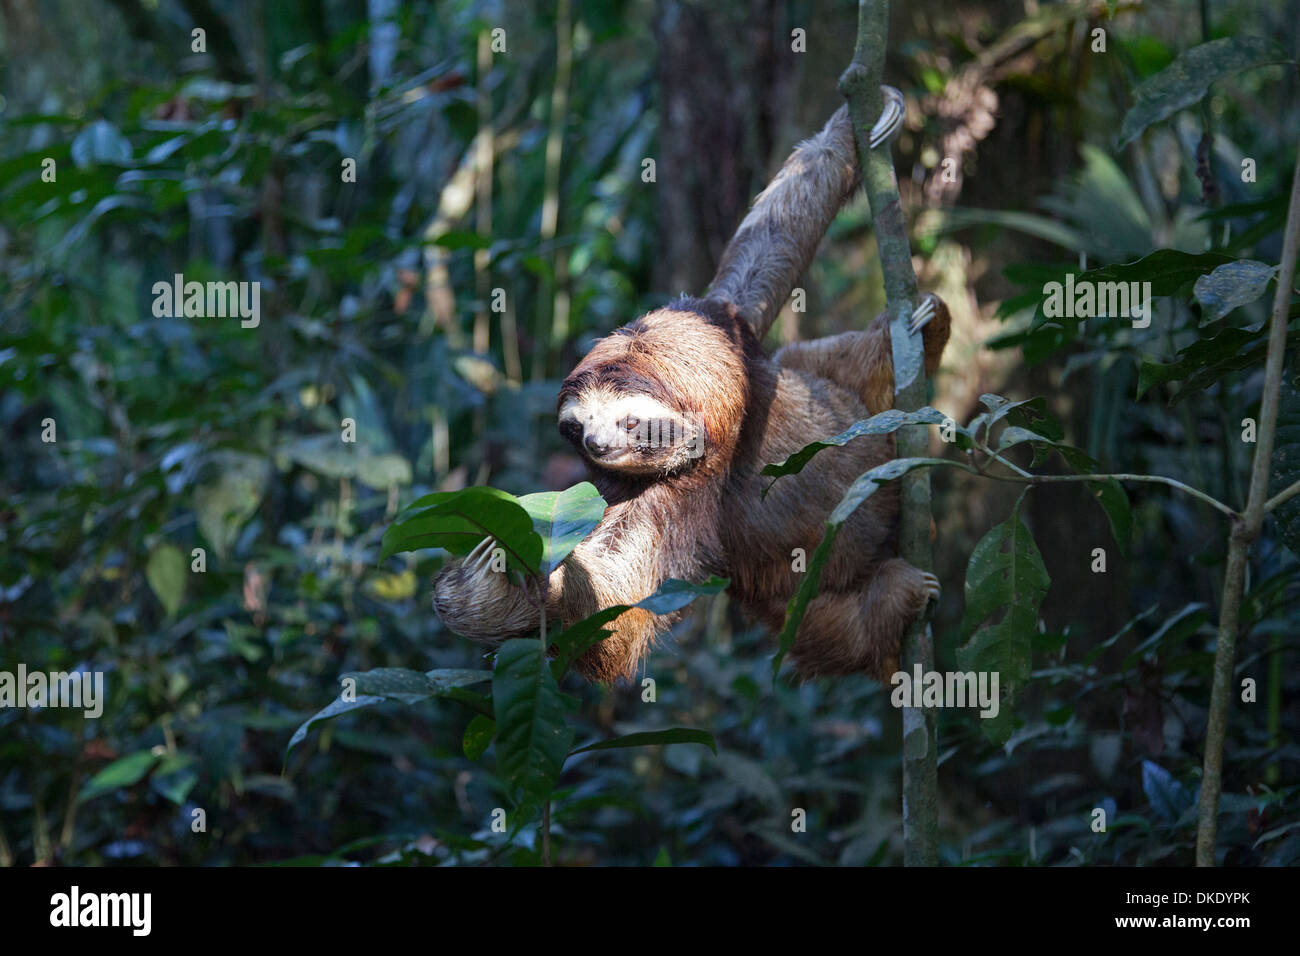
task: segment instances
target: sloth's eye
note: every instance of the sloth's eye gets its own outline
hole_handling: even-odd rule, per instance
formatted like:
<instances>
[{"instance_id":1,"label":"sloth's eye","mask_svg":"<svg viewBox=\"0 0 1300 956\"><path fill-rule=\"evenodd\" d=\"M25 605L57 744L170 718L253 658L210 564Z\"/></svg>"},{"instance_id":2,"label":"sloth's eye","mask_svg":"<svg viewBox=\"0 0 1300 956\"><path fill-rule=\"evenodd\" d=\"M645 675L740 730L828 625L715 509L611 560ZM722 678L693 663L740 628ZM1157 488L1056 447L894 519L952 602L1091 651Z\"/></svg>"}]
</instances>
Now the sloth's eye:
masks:
<instances>
[{"instance_id":1,"label":"sloth's eye","mask_svg":"<svg viewBox=\"0 0 1300 956\"><path fill-rule=\"evenodd\" d=\"M626 418L624 423L627 430L631 431L635 429L639 426L640 422L639 418L632 416Z\"/></svg>"},{"instance_id":2,"label":"sloth's eye","mask_svg":"<svg viewBox=\"0 0 1300 956\"><path fill-rule=\"evenodd\" d=\"M577 420L569 418L562 421L559 425L559 432L564 439L574 443L582 439L583 431L581 424Z\"/></svg>"}]
</instances>

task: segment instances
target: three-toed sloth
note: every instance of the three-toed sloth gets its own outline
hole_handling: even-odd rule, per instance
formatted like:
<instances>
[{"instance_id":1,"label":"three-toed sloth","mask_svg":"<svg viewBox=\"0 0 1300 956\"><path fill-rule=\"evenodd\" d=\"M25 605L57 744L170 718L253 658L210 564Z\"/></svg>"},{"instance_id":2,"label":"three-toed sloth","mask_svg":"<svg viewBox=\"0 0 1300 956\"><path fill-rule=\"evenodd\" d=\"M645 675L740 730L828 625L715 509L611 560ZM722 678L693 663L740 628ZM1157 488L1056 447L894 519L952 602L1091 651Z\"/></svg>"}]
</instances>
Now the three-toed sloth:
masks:
<instances>
[{"instance_id":1,"label":"three-toed sloth","mask_svg":"<svg viewBox=\"0 0 1300 956\"><path fill-rule=\"evenodd\" d=\"M547 622L571 623L612 605L631 605L649 596L670 578L699 582L715 574L730 578L729 593L750 615L779 630L801 574L796 554L811 555L821 540L827 519L854 478L895 456L893 435L865 436L821 451L798 474L777 480L764 498L762 467L892 406L894 390L889 324L883 313L864 330L786 346L768 357L759 341L812 257L827 226L859 182L850 118L842 107L818 135L800 145L752 207L727 249L706 297L683 298L651 312L597 342L560 387L558 429L588 462L592 480L609 505L602 521L550 577L546 600ZM800 678L865 672L885 681L895 671L904 630L938 593L938 580L897 557L898 489L890 483L868 498L841 528L790 655ZM490 645L537 629L540 611L532 599L487 561L452 562L435 581L435 608L450 630ZM614 620L613 634L592 647L575 664L581 674L598 682L633 676L655 639L675 618L632 608ZM920 319L926 373L934 374L949 335L949 310L931 295Z\"/></svg>"}]
</instances>

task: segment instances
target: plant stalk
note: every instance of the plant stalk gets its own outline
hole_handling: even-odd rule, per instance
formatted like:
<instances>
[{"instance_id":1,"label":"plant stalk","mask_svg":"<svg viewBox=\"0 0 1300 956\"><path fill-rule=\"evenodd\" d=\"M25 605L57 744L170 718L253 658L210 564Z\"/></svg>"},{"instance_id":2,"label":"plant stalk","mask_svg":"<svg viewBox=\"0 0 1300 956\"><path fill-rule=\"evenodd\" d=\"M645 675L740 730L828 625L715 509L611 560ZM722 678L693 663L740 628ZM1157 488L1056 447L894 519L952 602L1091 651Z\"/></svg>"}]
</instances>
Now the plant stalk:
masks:
<instances>
[{"instance_id":1,"label":"plant stalk","mask_svg":"<svg viewBox=\"0 0 1300 956\"><path fill-rule=\"evenodd\" d=\"M859 0L857 40L853 59L839 81L839 89L848 101L865 191L869 199L891 321L896 383L903 368L917 368L916 376L896 392L894 406L907 412L925 405L926 390L921 337L905 333L917 299L917 284L888 141L871 150L868 134L885 105L880 88L886 52L889 12L888 0ZM904 707L902 749L904 864L912 867L937 865L937 821L938 809L936 715L933 709ZM901 478L899 556L923 571L932 567L930 482L928 469L915 469ZM899 666L909 674L918 663L925 673L934 669L933 638L925 615L910 626L903 643ZM896 433L897 457L924 457L927 451L927 428L907 425Z\"/></svg>"},{"instance_id":2,"label":"plant stalk","mask_svg":"<svg viewBox=\"0 0 1300 956\"><path fill-rule=\"evenodd\" d=\"M1272 312L1259 423L1247 504L1241 520L1233 523L1222 595L1209 714L1206 733L1197 835L1196 862L1198 866L1215 866L1215 847L1227 719L1233 691L1237 633L1249 551L1259 533L1268 507L1267 490L1274 442L1285 353L1288 315L1300 238L1300 150L1298 153L1287 215L1282 254Z\"/></svg>"}]
</instances>

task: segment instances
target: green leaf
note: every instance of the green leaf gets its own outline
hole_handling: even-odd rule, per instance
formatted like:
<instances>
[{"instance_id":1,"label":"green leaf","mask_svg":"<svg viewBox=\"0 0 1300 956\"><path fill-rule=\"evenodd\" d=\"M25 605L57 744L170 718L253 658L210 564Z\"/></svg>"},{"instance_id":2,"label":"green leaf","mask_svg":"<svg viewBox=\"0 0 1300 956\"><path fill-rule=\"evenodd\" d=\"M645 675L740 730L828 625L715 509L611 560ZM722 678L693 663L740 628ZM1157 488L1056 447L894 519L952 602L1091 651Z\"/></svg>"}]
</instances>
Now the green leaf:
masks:
<instances>
[{"instance_id":1,"label":"green leaf","mask_svg":"<svg viewBox=\"0 0 1300 956\"><path fill-rule=\"evenodd\" d=\"M827 447L840 447L861 436L893 433L905 425L918 424L942 424L950 417L928 406L912 412L890 409L864 420L857 421L835 436L811 442L779 463L770 463L764 466L761 473L775 478L799 473L818 452ZM958 426L958 432L965 435L965 429ZM771 484L764 489L764 495Z\"/></svg>"},{"instance_id":2,"label":"green leaf","mask_svg":"<svg viewBox=\"0 0 1300 956\"><path fill-rule=\"evenodd\" d=\"M308 731L314 723L335 717L341 714L383 702L385 698L378 696L358 696L354 700L346 701L341 698L337 698L306 721L295 731L286 748L286 756L299 743L306 738Z\"/></svg>"},{"instance_id":3,"label":"green leaf","mask_svg":"<svg viewBox=\"0 0 1300 956\"><path fill-rule=\"evenodd\" d=\"M151 553L146 568L146 578L152 590L166 610L168 617L174 617L182 602L185 588L187 569L185 557L179 549L172 545L160 545Z\"/></svg>"},{"instance_id":4,"label":"green leaf","mask_svg":"<svg viewBox=\"0 0 1300 956\"><path fill-rule=\"evenodd\" d=\"M386 701L395 701L410 705L435 697L451 699L463 704L480 713L486 711L490 716L490 707L485 705L486 698L463 688L490 680L493 672L480 669L440 669L424 672L398 668L378 668L364 672L351 672L341 675L342 680L351 679L355 700L345 700L340 696L305 722L295 731L286 749L286 755L297 744L303 740L314 723L357 709Z\"/></svg>"},{"instance_id":5,"label":"green leaf","mask_svg":"<svg viewBox=\"0 0 1300 956\"><path fill-rule=\"evenodd\" d=\"M436 547L465 556L486 537L490 535L503 550L508 567L517 572L536 577L543 554L543 542L534 529L533 521L519 499L497 489L485 487L473 487L454 492L435 493L420 498L383 533L380 562L397 553Z\"/></svg>"},{"instance_id":6,"label":"green leaf","mask_svg":"<svg viewBox=\"0 0 1300 956\"><path fill-rule=\"evenodd\" d=\"M1142 764L1142 787L1155 813L1164 823L1172 825L1180 819L1185 811L1196 802L1196 792L1184 786L1166 770L1150 760L1144 760Z\"/></svg>"},{"instance_id":7,"label":"green leaf","mask_svg":"<svg viewBox=\"0 0 1300 956\"><path fill-rule=\"evenodd\" d=\"M1229 37L1201 44L1184 51L1170 65L1141 84L1134 92L1134 104L1122 121L1118 145L1120 149L1131 142L1149 126L1165 119L1180 110L1198 103L1206 94L1214 82L1244 70L1271 64L1290 62L1284 51L1271 41L1257 37Z\"/></svg>"},{"instance_id":8,"label":"green leaf","mask_svg":"<svg viewBox=\"0 0 1300 956\"><path fill-rule=\"evenodd\" d=\"M109 164L122 165L130 162L132 158L131 145L111 123L101 119L91 123L76 136L71 145L71 156L77 169L87 169L98 164Z\"/></svg>"},{"instance_id":9,"label":"green leaf","mask_svg":"<svg viewBox=\"0 0 1300 956\"><path fill-rule=\"evenodd\" d=\"M773 660L773 674L775 678L785 657L793 646L801 623L808 606L818 593L821 573L829 557L839 530L856 509L880 487L918 467L943 466L964 467L962 463L945 459L917 457L890 460L858 477L847 490L827 521L822 540L811 557L807 568L794 595L787 604L786 618L778 639L778 650Z\"/></svg>"},{"instance_id":10,"label":"green leaf","mask_svg":"<svg viewBox=\"0 0 1300 956\"><path fill-rule=\"evenodd\" d=\"M1278 267L1252 260L1238 260L1219 267L1197 279L1194 285L1194 294L1202 309L1202 325L1216 321L1238 307L1254 302L1263 295L1276 274ZM1256 331L1264 325L1264 319L1247 327L1251 331Z\"/></svg>"},{"instance_id":11,"label":"green leaf","mask_svg":"<svg viewBox=\"0 0 1300 956\"><path fill-rule=\"evenodd\" d=\"M514 639L503 643L498 650L493 679L493 700L498 729L496 747L497 763L501 775L522 793L524 799L540 803L548 799L558 779L574 735L565 721L565 701L536 640Z\"/></svg>"},{"instance_id":12,"label":"green leaf","mask_svg":"<svg viewBox=\"0 0 1300 956\"><path fill-rule=\"evenodd\" d=\"M685 607L698 597L715 595L723 591L730 584L729 579L713 576L703 582L695 583L677 579L668 579L650 596L636 603L634 607L645 609L656 615L666 615Z\"/></svg>"},{"instance_id":13,"label":"green leaf","mask_svg":"<svg viewBox=\"0 0 1300 956\"><path fill-rule=\"evenodd\" d=\"M491 671L484 669L473 669L451 668L449 669L437 669L426 672L424 676L429 680L436 692L440 692L451 689L465 687L491 680Z\"/></svg>"},{"instance_id":14,"label":"green leaf","mask_svg":"<svg viewBox=\"0 0 1300 956\"><path fill-rule=\"evenodd\" d=\"M1300 480L1300 386L1295 378L1300 369L1294 361L1295 350L1291 366L1282 378L1274 447L1271 460L1269 495L1274 495ZM1300 556L1300 494L1276 508L1274 513L1279 536L1294 555Z\"/></svg>"},{"instance_id":15,"label":"green leaf","mask_svg":"<svg viewBox=\"0 0 1300 956\"><path fill-rule=\"evenodd\" d=\"M597 526L604 514L607 504L590 482L582 482L563 491L537 493L520 497L519 503L531 518L533 529L543 542L543 550L539 565L541 578L547 578L562 562Z\"/></svg>"},{"instance_id":16,"label":"green leaf","mask_svg":"<svg viewBox=\"0 0 1300 956\"><path fill-rule=\"evenodd\" d=\"M431 680L422 672L400 668L378 668L363 672L346 672L339 679L353 682L352 688L358 696L373 696L409 704L414 704L434 696L436 690ZM486 677L489 672L483 671L479 673Z\"/></svg>"},{"instance_id":17,"label":"green leaf","mask_svg":"<svg viewBox=\"0 0 1300 956\"><path fill-rule=\"evenodd\" d=\"M663 730L628 734L623 736L598 742L572 751L569 756L587 752L664 744L685 743L701 744L708 747L717 755L717 746L714 737L709 733L701 730L686 728L672 728Z\"/></svg>"},{"instance_id":18,"label":"green leaf","mask_svg":"<svg viewBox=\"0 0 1300 956\"><path fill-rule=\"evenodd\" d=\"M197 760L192 754L167 754L161 760L150 779L152 789L174 804L181 805L198 781Z\"/></svg>"},{"instance_id":19,"label":"green leaf","mask_svg":"<svg viewBox=\"0 0 1300 956\"><path fill-rule=\"evenodd\" d=\"M1058 418L1048 409L1044 398L1037 396L1026 400L1012 401L990 392L980 395L980 402L990 411L973 419L969 427L972 434L978 435L979 427L991 428L1005 418L1008 424L1035 432L1050 441L1059 441L1064 435L1064 428Z\"/></svg>"},{"instance_id":20,"label":"green leaf","mask_svg":"<svg viewBox=\"0 0 1300 956\"><path fill-rule=\"evenodd\" d=\"M998 716L981 720L983 733L996 744L1008 741L1015 723L1012 707L1016 694L1029 675L1032 638L1037 631L1039 607L1051 583L1033 538L1020 518L1019 510L1025 496L1023 492L1007 520L991 529L977 544L968 562L965 586L966 610L961 627L967 642L957 649L957 658L963 670L998 674L1000 701Z\"/></svg>"},{"instance_id":21,"label":"green leaf","mask_svg":"<svg viewBox=\"0 0 1300 956\"><path fill-rule=\"evenodd\" d=\"M1020 426L1008 426L1001 435L997 449L998 453L1027 441L1035 446L1034 466L1041 465L1053 451L1057 452L1074 472L1079 475L1098 473L1098 463L1085 452L1064 442L1051 440L1040 434ZM1102 481L1088 481L1084 483L1105 513L1121 554L1127 555L1131 539L1132 521L1129 499L1122 485L1115 478Z\"/></svg>"},{"instance_id":22,"label":"green leaf","mask_svg":"<svg viewBox=\"0 0 1300 956\"><path fill-rule=\"evenodd\" d=\"M212 454L204 467L215 471L215 478L194 489L194 502L199 530L219 555L224 557L234 543L245 522L255 513L261 501L270 473L269 463L262 457L231 451L224 451Z\"/></svg>"},{"instance_id":23,"label":"green leaf","mask_svg":"<svg viewBox=\"0 0 1300 956\"><path fill-rule=\"evenodd\" d=\"M472 761L477 761L488 748L496 734L496 724L492 719L480 714L475 716L470 722L465 731L462 744L465 756Z\"/></svg>"},{"instance_id":24,"label":"green leaf","mask_svg":"<svg viewBox=\"0 0 1300 956\"><path fill-rule=\"evenodd\" d=\"M1173 249L1161 249L1128 263L1111 264L1082 273L1076 277L1075 285L1086 282L1095 284L1110 283L1151 282L1151 296L1175 296L1201 276L1236 260L1219 253L1192 254Z\"/></svg>"},{"instance_id":25,"label":"green leaf","mask_svg":"<svg viewBox=\"0 0 1300 956\"><path fill-rule=\"evenodd\" d=\"M652 864L652 867L672 867L671 858L666 847L661 846Z\"/></svg>"},{"instance_id":26,"label":"green leaf","mask_svg":"<svg viewBox=\"0 0 1300 956\"><path fill-rule=\"evenodd\" d=\"M116 790L133 785L145 777L161 758L149 750L142 750L117 759L102 769L84 785L77 800L84 802Z\"/></svg>"},{"instance_id":27,"label":"green leaf","mask_svg":"<svg viewBox=\"0 0 1300 956\"><path fill-rule=\"evenodd\" d=\"M1086 482L1087 486L1105 513L1121 554L1128 555L1132 534L1132 516L1128 496L1122 485L1116 479L1108 479L1103 482Z\"/></svg>"},{"instance_id":28,"label":"green leaf","mask_svg":"<svg viewBox=\"0 0 1300 956\"><path fill-rule=\"evenodd\" d=\"M1154 385L1170 382L1180 382L1169 403L1176 404L1188 396L1197 394L1234 372L1261 366L1266 358L1268 333L1266 328L1255 331L1239 328L1226 328L1209 338L1198 340L1180 351L1175 362L1164 365L1143 360L1139 371L1138 398ZM1300 330L1287 334L1287 351L1294 352L1300 345Z\"/></svg>"},{"instance_id":29,"label":"green leaf","mask_svg":"<svg viewBox=\"0 0 1300 956\"><path fill-rule=\"evenodd\" d=\"M615 605L601 610L570 626L551 639L551 643L556 649L556 674L563 674L573 662L592 646L614 632L604 627L633 606L659 615L670 614L686 606L697 597L718 594L728 586L729 580L714 576L699 584L675 579L668 579L651 595L634 605Z\"/></svg>"}]
</instances>

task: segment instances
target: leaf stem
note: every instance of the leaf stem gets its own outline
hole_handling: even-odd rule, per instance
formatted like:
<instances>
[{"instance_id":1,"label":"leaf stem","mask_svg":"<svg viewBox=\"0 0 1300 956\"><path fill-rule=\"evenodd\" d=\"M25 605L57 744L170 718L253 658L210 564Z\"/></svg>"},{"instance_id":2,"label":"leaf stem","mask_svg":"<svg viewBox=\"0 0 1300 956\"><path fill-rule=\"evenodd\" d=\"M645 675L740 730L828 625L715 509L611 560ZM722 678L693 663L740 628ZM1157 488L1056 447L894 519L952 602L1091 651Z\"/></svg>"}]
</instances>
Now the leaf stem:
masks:
<instances>
[{"instance_id":1,"label":"leaf stem","mask_svg":"<svg viewBox=\"0 0 1300 956\"><path fill-rule=\"evenodd\" d=\"M1263 508L1266 513L1271 512L1284 503L1300 493L1300 479L1265 502Z\"/></svg>"}]
</instances>

